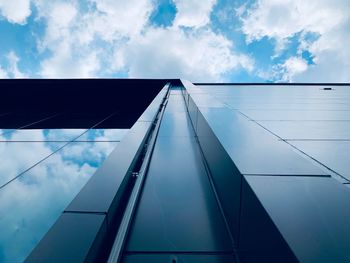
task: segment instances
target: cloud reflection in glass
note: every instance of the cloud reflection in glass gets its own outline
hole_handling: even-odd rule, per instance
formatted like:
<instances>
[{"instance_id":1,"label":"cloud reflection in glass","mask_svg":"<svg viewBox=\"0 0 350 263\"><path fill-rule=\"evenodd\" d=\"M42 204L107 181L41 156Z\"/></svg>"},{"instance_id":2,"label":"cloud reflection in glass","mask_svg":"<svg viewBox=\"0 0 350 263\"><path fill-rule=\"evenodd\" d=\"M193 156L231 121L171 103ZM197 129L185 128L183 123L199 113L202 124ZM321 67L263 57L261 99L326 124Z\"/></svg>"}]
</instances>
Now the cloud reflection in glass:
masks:
<instances>
[{"instance_id":1,"label":"cloud reflection in glass","mask_svg":"<svg viewBox=\"0 0 350 263\"><path fill-rule=\"evenodd\" d=\"M0 262L22 262L54 223L65 208L116 146L127 130L105 129L90 130L83 134L84 130L57 130L19 130L9 133L5 136L0 136L0 156L2 161L0 165L0 180L1 184L16 176L21 175L0 190ZM75 142L67 142L81 135Z\"/></svg>"}]
</instances>

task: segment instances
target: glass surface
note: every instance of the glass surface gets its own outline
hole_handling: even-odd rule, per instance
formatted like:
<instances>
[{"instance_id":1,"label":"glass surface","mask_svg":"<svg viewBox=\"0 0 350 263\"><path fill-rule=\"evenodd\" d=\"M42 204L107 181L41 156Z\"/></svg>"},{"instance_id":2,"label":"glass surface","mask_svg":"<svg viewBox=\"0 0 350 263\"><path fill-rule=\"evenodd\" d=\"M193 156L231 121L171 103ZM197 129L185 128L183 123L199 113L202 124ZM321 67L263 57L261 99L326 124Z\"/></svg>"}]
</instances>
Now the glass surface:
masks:
<instances>
[{"instance_id":1,"label":"glass surface","mask_svg":"<svg viewBox=\"0 0 350 263\"><path fill-rule=\"evenodd\" d=\"M350 168L349 161L350 145L350 141L291 141L290 143L300 150L318 161L334 171L350 180Z\"/></svg>"},{"instance_id":2,"label":"glass surface","mask_svg":"<svg viewBox=\"0 0 350 263\"><path fill-rule=\"evenodd\" d=\"M77 141L120 141L124 137L128 130L128 129L67 129L6 129L2 129L0 132L0 141L18 141L23 142L30 141L28 142L35 141L66 142L74 140Z\"/></svg>"},{"instance_id":3,"label":"glass surface","mask_svg":"<svg viewBox=\"0 0 350 263\"><path fill-rule=\"evenodd\" d=\"M197 124L197 134L200 141L207 140L207 136L208 130L212 130L235 164L242 174L270 174L279 175L318 175L316 176L326 175L324 171L315 166L303 157L293 151L292 147L280 140L274 135L235 111L227 108L200 108L201 113L198 115Z\"/></svg>"},{"instance_id":4,"label":"glass surface","mask_svg":"<svg viewBox=\"0 0 350 263\"><path fill-rule=\"evenodd\" d=\"M125 248L127 252L142 251L150 252L155 251L165 252L176 251L190 252L195 251L230 251L232 245L209 181L206 172L189 118L183 98L179 95L170 95L168 105L165 110L147 173L147 177L134 218Z\"/></svg>"},{"instance_id":5,"label":"glass surface","mask_svg":"<svg viewBox=\"0 0 350 263\"><path fill-rule=\"evenodd\" d=\"M331 121L333 122L325 121L282 121L284 122L276 121L258 121L261 125L270 131L277 135L283 139L288 140L350 140L350 121Z\"/></svg>"},{"instance_id":6,"label":"glass surface","mask_svg":"<svg viewBox=\"0 0 350 263\"><path fill-rule=\"evenodd\" d=\"M275 121L350 121L350 116L349 111L335 111L313 110L242 110L242 112L250 118L259 121L268 121L266 120Z\"/></svg>"},{"instance_id":7,"label":"glass surface","mask_svg":"<svg viewBox=\"0 0 350 263\"><path fill-rule=\"evenodd\" d=\"M80 137L75 141L119 141L125 136L129 129L90 129Z\"/></svg>"},{"instance_id":8,"label":"glass surface","mask_svg":"<svg viewBox=\"0 0 350 263\"><path fill-rule=\"evenodd\" d=\"M0 129L0 156L1 160L0 173L0 262L22 262L45 234L72 200L128 131L128 129L7 129Z\"/></svg>"},{"instance_id":9,"label":"glass surface","mask_svg":"<svg viewBox=\"0 0 350 263\"><path fill-rule=\"evenodd\" d=\"M346 111L350 110L350 106L348 103L350 97L350 93L348 91L348 87L337 87L331 91L324 91L321 87L317 86L256 86L252 85L246 86L234 85L214 86L216 85L205 86L197 86L204 92L206 92L224 104L231 108L249 110L249 109L264 110L325 110L330 111L335 110L339 111L340 110Z\"/></svg>"},{"instance_id":10,"label":"glass surface","mask_svg":"<svg viewBox=\"0 0 350 263\"><path fill-rule=\"evenodd\" d=\"M0 170L0 192L3 187L17 176L24 172L57 150L64 145L64 143L38 142L27 142L23 143L19 142L0 142L0 157L1 161Z\"/></svg>"},{"instance_id":11,"label":"glass surface","mask_svg":"<svg viewBox=\"0 0 350 263\"><path fill-rule=\"evenodd\" d=\"M16 129L0 129L0 135L1 137L6 139L7 138L11 137L12 133L16 131Z\"/></svg>"},{"instance_id":12,"label":"glass surface","mask_svg":"<svg viewBox=\"0 0 350 263\"><path fill-rule=\"evenodd\" d=\"M0 141L62 141L64 142L73 140L88 130L86 129L20 129L16 130L11 130L3 130L2 129L3 133L0 132Z\"/></svg>"},{"instance_id":13,"label":"glass surface","mask_svg":"<svg viewBox=\"0 0 350 263\"><path fill-rule=\"evenodd\" d=\"M0 191L0 262L22 262L25 258L55 222L62 212L118 143L119 142L72 142L45 160L26 172L2 189ZM42 147L47 147L46 151L50 151L49 146L43 144ZM23 155L23 161L27 158L29 153ZM13 166L12 164L8 166L11 171Z\"/></svg>"},{"instance_id":14,"label":"glass surface","mask_svg":"<svg viewBox=\"0 0 350 263\"><path fill-rule=\"evenodd\" d=\"M269 224L264 223L267 218L273 222L272 227L278 230L283 238L300 262L348 262L350 246L349 238L350 234L349 222L350 218L349 202L350 190L332 178L283 176L276 177L270 176L244 176L249 185L243 183L243 190L240 233L242 238L240 242L241 248L247 250L248 244L251 251L258 250L276 250L276 246L270 247L275 242L271 237L272 232ZM257 213L258 204L254 199L259 201L265 210L264 214ZM257 196L252 200L253 194ZM286 262L282 260L273 262Z\"/></svg>"}]
</instances>

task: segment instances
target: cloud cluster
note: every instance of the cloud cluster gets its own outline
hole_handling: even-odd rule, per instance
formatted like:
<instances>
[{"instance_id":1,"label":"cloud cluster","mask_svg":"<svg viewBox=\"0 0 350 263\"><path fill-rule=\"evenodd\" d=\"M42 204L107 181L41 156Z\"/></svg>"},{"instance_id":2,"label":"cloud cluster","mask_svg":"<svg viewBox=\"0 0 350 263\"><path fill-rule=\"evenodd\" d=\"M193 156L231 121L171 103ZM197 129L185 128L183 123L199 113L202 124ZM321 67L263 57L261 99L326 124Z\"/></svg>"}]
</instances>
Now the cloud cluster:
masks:
<instances>
[{"instance_id":1,"label":"cloud cluster","mask_svg":"<svg viewBox=\"0 0 350 263\"><path fill-rule=\"evenodd\" d=\"M241 68L250 71L254 64L252 58L236 51L231 41L221 34L214 32L210 26L210 15L216 3L216 0L194 1L174 0L177 12L174 20L169 27L158 27L150 23L150 16L157 7L154 0L131 0L127 1L95 0L83 1L73 0L57 1L32 0L32 7L36 9L37 13L36 21L44 22L45 26L44 34L38 38L38 50L43 54L49 54L40 61L40 71L37 75L46 78L106 77L111 76L178 78L184 77L194 81L202 80L213 81L221 80L224 75L233 70ZM2 75L7 76L1 70ZM23 20L29 16L30 12Z\"/></svg>"},{"instance_id":2,"label":"cloud cluster","mask_svg":"<svg viewBox=\"0 0 350 263\"><path fill-rule=\"evenodd\" d=\"M237 54L232 52L232 43L224 37L206 29L186 32L177 27L166 28L168 29L160 28L149 29L146 33L130 40L128 44L121 49L122 61L124 61L124 67L128 69L130 77L163 78L163 77L176 78L180 77L189 79L193 81L203 81L203 78L208 81L215 81L219 80L222 73L241 67L249 70L254 66L252 61L248 56Z\"/></svg>"},{"instance_id":3,"label":"cloud cluster","mask_svg":"<svg viewBox=\"0 0 350 263\"><path fill-rule=\"evenodd\" d=\"M176 4L177 12L174 23L175 26L195 27L198 28L204 26L208 24L210 20L210 15L214 5L216 4L216 0L204 0L198 1L178 0L174 0L175 6Z\"/></svg>"},{"instance_id":4,"label":"cloud cluster","mask_svg":"<svg viewBox=\"0 0 350 263\"><path fill-rule=\"evenodd\" d=\"M289 58L283 63L281 64L274 65L272 73L275 76L272 76L273 79L278 80L284 82L292 82L294 76L300 74L304 72L308 69L308 65L306 61L299 57L295 57L293 56ZM268 77L271 78L271 76Z\"/></svg>"},{"instance_id":5,"label":"cloud cluster","mask_svg":"<svg viewBox=\"0 0 350 263\"><path fill-rule=\"evenodd\" d=\"M5 55L6 60L7 64L6 68L2 68L0 65L0 78L26 78L29 76L28 75L21 71L18 67L19 60L20 60L16 53L12 51L11 51Z\"/></svg>"},{"instance_id":6,"label":"cloud cluster","mask_svg":"<svg viewBox=\"0 0 350 263\"><path fill-rule=\"evenodd\" d=\"M330 82L349 82L350 78L349 74L350 66L349 60L350 56L350 52L349 48L344 48L344 44L350 40L350 21L349 16L350 8L349 1L345 0L311 0L307 1L299 0L258 0L254 5L240 12L242 23L242 30L246 36L247 43L258 41L265 37L276 40L276 53L277 57L285 48L290 38L300 34L298 52L295 57L290 57L283 63L276 68L280 69L283 73L281 79L293 81ZM303 51L307 51L312 54L314 63L308 63L302 56ZM317 35L317 39L311 41L307 38L309 33Z\"/></svg>"},{"instance_id":7,"label":"cloud cluster","mask_svg":"<svg viewBox=\"0 0 350 263\"><path fill-rule=\"evenodd\" d=\"M172 0L177 12L164 26L153 22L152 14L159 11L159 1L149 0L50 0L14 0L10 1L0 0L0 17L14 24L25 25L31 16L30 22L45 26L41 32L33 32L37 39L39 71L33 74L37 77L51 78L112 77L187 78L193 81L228 81L227 76L233 76L241 70L251 75L255 74L266 80L280 81L345 82L350 81L349 73L350 65L350 49L343 46L350 41L350 6L347 0L257 0L253 3L247 2L241 6L232 3L232 11L228 8L222 9L223 2L219 0ZM0 66L0 78L10 78L31 77L33 73L24 74L18 67L19 59L17 54L11 52L5 55L8 66ZM258 44L263 39L270 39L274 46L274 52L267 67L265 62L259 63L260 55L255 53L247 55L251 43ZM233 40L237 32L244 35L247 46L236 46ZM297 41L297 51L289 51L293 41ZM235 32L231 32L237 26L242 26ZM271 50L262 50L267 54ZM215 23L220 23L219 30ZM255 66L262 65L262 69ZM232 25L235 20L237 25Z\"/></svg>"},{"instance_id":8,"label":"cloud cluster","mask_svg":"<svg viewBox=\"0 0 350 263\"><path fill-rule=\"evenodd\" d=\"M27 19L30 15L31 13L30 4L30 0L0 0L0 16L2 16L5 18L10 22L16 24L25 24Z\"/></svg>"}]
</instances>

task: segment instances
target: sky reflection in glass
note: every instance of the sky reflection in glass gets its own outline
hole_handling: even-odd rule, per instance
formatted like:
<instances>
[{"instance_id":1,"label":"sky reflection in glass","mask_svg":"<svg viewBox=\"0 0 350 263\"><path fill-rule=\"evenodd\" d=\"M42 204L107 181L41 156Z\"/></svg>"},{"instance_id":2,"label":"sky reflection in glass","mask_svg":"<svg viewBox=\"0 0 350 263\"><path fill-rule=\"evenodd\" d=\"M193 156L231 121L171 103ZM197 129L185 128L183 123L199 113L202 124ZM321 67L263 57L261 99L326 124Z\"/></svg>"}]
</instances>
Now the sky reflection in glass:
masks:
<instances>
[{"instance_id":1,"label":"sky reflection in glass","mask_svg":"<svg viewBox=\"0 0 350 263\"><path fill-rule=\"evenodd\" d=\"M74 140L77 141L120 141L124 136L127 133L128 129L68 129L22 129L18 130L14 129L2 129L0 132L0 141L38 141L65 142Z\"/></svg>"},{"instance_id":2,"label":"sky reflection in glass","mask_svg":"<svg viewBox=\"0 0 350 263\"><path fill-rule=\"evenodd\" d=\"M0 187L3 188L5 184L37 163L57 150L64 145L64 143L38 142L29 142L25 143L13 142L0 142L0 156L1 160L0 171Z\"/></svg>"},{"instance_id":3,"label":"sky reflection in glass","mask_svg":"<svg viewBox=\"0 0 350 263\"><path fill-rule=\"evenodd\" d=\"M2 160L0 167L0 182L4 182L37 163L34 167L25 172L0 190L0 262L22 262L57 219L62 212L110 153L117 145L119 140L123 137L127 130L119 131L115 129L104 129L90 130L78 139L82 141L68 143L63 141L75 138L84 132L84 130L63 130L23 130L13 133L8 140L0 135L0 156ZM20 138L26 142L13 142ZM56 150L63 146L63 148L52 154Z\"/></svg>"}]
</instances>

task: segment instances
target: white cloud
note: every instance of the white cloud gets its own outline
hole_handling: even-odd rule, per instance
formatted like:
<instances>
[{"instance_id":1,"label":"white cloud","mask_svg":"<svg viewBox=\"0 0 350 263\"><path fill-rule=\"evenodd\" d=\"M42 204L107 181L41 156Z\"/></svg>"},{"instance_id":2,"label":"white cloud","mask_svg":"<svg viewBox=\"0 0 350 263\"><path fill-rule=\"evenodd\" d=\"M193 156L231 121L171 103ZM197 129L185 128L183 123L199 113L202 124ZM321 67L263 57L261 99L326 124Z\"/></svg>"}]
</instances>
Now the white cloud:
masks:
<instances>
[{"instance_id":1,"label":"white cloud","mask_svg":"<svg viewBox=\"0 0 350 263\"><path fill-rule=\"evenodd\" d=\"M8 78L9 77L6 71L2 68L1 67L0 65L0 79Z\"/></svg>"},{"instance_id":2,"label":"white cloud","mask_svg":"<svg viewBox=\"0 0 350 263\"><path fill-rule=\"evenodd\" d=\"M13 78L23 78L27 77L26 74L25 74L18 69L18 65L19 59L15 52L12 51L8 53L7 57L9 65L8 72L10 73L9 75Z\"/></svg>"},{"instance_id":3,"label":"white cloud","mask_svg":"<svg viewBox=\"0 0 350 263\"><path fill-rule=\"evenodd\" d=\"M176 5L177 12L174 23L175 26L198 27L204 26L208 24L210 20L210 14L212 10L214 5L216 4L216 0L190 0L192 1L184 0L174 0L174 4Z\"/></svg>"},{"instance_id":4,"label":"white cloud","mask_svg":"<svg viewBox=\"0 0 350 263\"><path fill-rule=\"evenodd\" d=\"M336 26L331 30L322 35L317 41L309 45L308 44L308 49L313 55L315 64L309 65L308 70L300 74L295 75L294 80L297 81L320 82L350 82L350 49L347 44L350 42L350 15L347 21ZM350 14L350 6L348 9L348 14Z\"/></svg>"},{"instance_id":5,"label":"white cloud","mask_svg":"<svg viewBox=\"0 0 350 263\"><path fill-rule=\"evenodd\" d=\"M340 51L332 49L314 53L316 58L315 60L315 64L309 65L307 71L302 72L292 77L292 80L298 82L336 82L350 82L350 56L346 57L341 57L349 53L344 50ZM350 39L346 40L350 42Z\"/></svg>"},{"instance_id":6,"label":"white cloud","mask_svg":"<svg viewBox=\"0 0 350 263\"><path fill-rule=\"evenodd\" d=\"M43 4L38 4L38 7L41 18L45 18L47 24L44 38L42 43L43 47L49 47L53 46L62 40L70 40L70 34L74 25L75 19L77 15L78 11L76 6L74 3L53 1Z\"/></svg>"},{"instance_id":7,"label":"white cloud","mask_svg":"<svg viewBox=\"0 0 350 263\"><path fill-rule=\"evenodd\" d=\"M82 50L74 51L73 43L71 45L67 42L62 42L56 46L51 57L41 62L41 76L45 78L86 78L93 77L97 76L97 72L100 68L100 60L99 62L97 51L82 47ZM85 51L87 53L84 55Z\"/></svg>"},{"instance_id":8,"label":"white cloud","mask_svg":"<svg viewBox=\"0 0 350 263\"><path fill-rule=\"evenodd\" d=\"M0 0L0 15L7 19L9 22L19 24L25 24L27 19L30 15L31 14L30 5L30 0Z\"/></svg>"},{"instance_id":9,"label":"white cloud","mask_svg":"<svg viewBox=\"0 0 350 263\"><path fill-rule=\"evenodd\" d=\"M244 55L236 54L232 51L232 43L221 35L218 35L209 30L201 30L189 32L185 32L178 27L166 28L157 28L149 29L145 34L132 39L122 50L123 58L125 62L125 66L129 71L129 77L168 78L187 78L193 81L199 81L204 79L208 81L221 79L223 74L240 67L250 70L253 64L250 58Z\"/></svg>"},{"instance_id":10,"label":"white cloud","mask_svg":"<svg viewBox=\"0 0 350 263\"><path fill-rule=\"evenodd\" d=\"M281 40L293 36L295 33L303 31L316 32L322 34L334 28L334 27L348 18L349 5L347 0L311 0L307 1L299 0L259 0L252 8L248 10L248 14L242 18L243 23L242 30L247 36L247 41L250 42L254 40L258 40L265 36Z\"/></svg>"},{"instance_id":11,"label":"white cloud","mask_svg":"<svg viewBox=\"0 0 350 263\"><path fill-rule=\"evenodd\" d=\"M38 8L42 18L46 20L47 26L44 38L40 43L42 50L49 50L53 53L41 63L42 77L95 77L107 72L119 71L128 72L128 76L137 78L146 77L155 78L182 77L194 80L203 80L203 76L208 80L220 80L224 74L240 67L250 71L253 66L252 59L247 56L233 52L232 43L222 35L216 34L206 27L209 21L211 10L217 1L174 1L178 11L173 26L166 28L155 28L149 24L149 17L154 7L154 2L150 0L114 1L108 0L91 1L92 5L88 11L82 11L78 4L74 2L39 2ZM192 30L184 30L181 26L192 27Z\"/></svg>"},{"instance_id":12,"label":"white cloud","mask_svg":"<svg viewBox=\"0 0 350 263\"><path fill-rule=\"evenodd\" d=\"M44 1L38 1L37 6L40 18L45 20L46 24L46 29L45 34L39 42L39 48L43 51L47 50L51 52L50 56L42 61L41 62L41 67L42 69L40 75L45 78L64 78L93 77L99 68L96 51L90 50L83 46L76 46L77 40L76 29L79 25L78 8L77 3L73 2L68 2L52 1L48 2Z\"/></svg>"},{"instance_id":13,"label":"white cloud","mask_svg":"<svg viewBox=\"0 0 350 263\"><path fill-rule=\"evenodd\" d=\"M290 57L290 58L286 60L283 64L277 65L273 68L274 72L272 72L276 75L273 77L277 80L286 81L290 82L293 78L296 75L306 71L308 69L308 65L306 61L303 59L299 57Z\"/></svg>"},{"instance_id":14,"label":"white cloud","mask_svg":"<svg viewBox=\"0 0 350 263\"><path fill-rule=\"evenodd\" d=\"M231 71L240 68L251 71L254 65L252 58L234 51L233 43L222 35L213 32L209 25L211 12L217 0L190 1L178 0L174 1L177 11L173 25L167 28L156 28L150 24L149 18L155 7L155 0L131 0L127 1L101 0L89 0L84 6L77 0L58 1L32 0L38 15L35 21L45 22L45 30L43 35L38 37L37 46L44 58L40 60L40 71L37 75L46 78L81 78L109 76L127 73L129 77L138 77L163 78L172 77L206 81L222 80L223 76ZM13 67L13 75L20 76L20 72L17 67ZM0 71L0 76L11 76L6 68L5 72ZM12 56L13 65L17 65L19 59Z\"/></svg>"},{"instance_id":15,"label":"white cloud","mask_svg":"<svg viewBox=\"0 0 350 263\"><path fill-rule=\"evenodd\" d=\"M13 51L11 51L5 55L6 61L7 59L7 63L6 67L1 67L0 65L0 78L24 78L28 77L27 74L23 73L18 67L18 64L20 60L16 53Z\"/></svg>"},{"instance_id":16,"label":"white cloud","mask_svg":"<svg viewBox=\"0 0 350 263\"><path fill-rule=\"evenodd\" d=\"M130 36L139 34L141 32L148 22L148 19L154 7L152 0L130 0L126 1L122 0L92 0L96 5L99 15L95 18L94 23L96 32L100 34L103 39L106 36L112 36L112 41L116 35Z\"/></svg>"},{"instance_id":17,"label":"white cloud","mask_svg":"<svg viewBox=\"0 0 350 263\"><path fill-rule=\"evenodd\" d=\"M312 0L308 1L298 0L259 0L254 6L247 10L246 14L241 16L243 25L242 30L246 37L248 43L266 37L277 40L276 55L279 55L281 51L285 48L289 38L301 33L300 43L298 52L299 56L303 50L310 51L314 58L314 65L309 65L306 69L304 64L295 71L286 69L289 67L297 66L295 58L285 62L284 68L287 75L282 77L291 81L307 81L320 82L318 81L333 82L350 81L350 75L346 72L350 72L350 65L349 63L350 53L349 49L343 46L350 40L350 5L348 0ZM314 33L319 36L317 40L313 41L309 41L306 37L308 32Z\"/></svg>"},{"instance_id":18,"label":"white cloud","mask_svg":"<svg viewBox=\"0 0 350 263\"><path fill-rule=\"evenodd\" d=\"M111 56L113 47L118 46L118 42L125 41L132 36L139 34L147 23L150 14L153 7L151 0L115 1L103 0L89 2L93 7L83 11L81 6L75 1L66 2L54 1L37 1L37 7L41 18L45 21L47 25L44 37L39 43L40 49L43 51L49 50L52 54L41 62L41 71L40 75L47 78L78 78L97 77L101 71L108 71L111 69L102 69L102 63L108 64L109 68L118 62L113 61Z\"/></svg>"}]
</instances>

